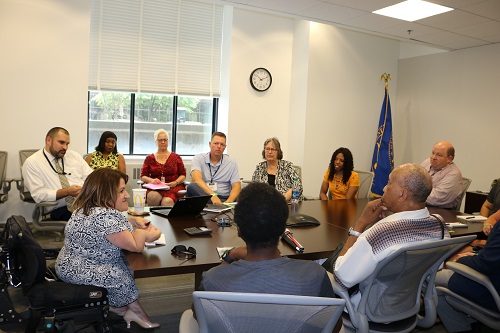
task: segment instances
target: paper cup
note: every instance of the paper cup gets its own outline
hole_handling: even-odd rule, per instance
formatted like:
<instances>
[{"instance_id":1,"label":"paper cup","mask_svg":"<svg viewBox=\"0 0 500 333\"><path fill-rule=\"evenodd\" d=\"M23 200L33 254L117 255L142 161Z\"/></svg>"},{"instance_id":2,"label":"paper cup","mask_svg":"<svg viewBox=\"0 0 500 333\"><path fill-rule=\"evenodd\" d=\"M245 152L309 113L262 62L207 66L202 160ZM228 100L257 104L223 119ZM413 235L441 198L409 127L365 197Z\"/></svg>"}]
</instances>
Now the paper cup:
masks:
<instances>
[{"instance_id":1,"label":"paper cup","mask_svg":"<svg viewBox=\"0 0 500 333\"><path fill-rule=\"evenodd\" d=\"M144 208L146 203L146 194L147 190L145 189L140 188L138 189L132 189L133 193L134 210L140 213L144 212Z\"/></svg>"}]
</instances>

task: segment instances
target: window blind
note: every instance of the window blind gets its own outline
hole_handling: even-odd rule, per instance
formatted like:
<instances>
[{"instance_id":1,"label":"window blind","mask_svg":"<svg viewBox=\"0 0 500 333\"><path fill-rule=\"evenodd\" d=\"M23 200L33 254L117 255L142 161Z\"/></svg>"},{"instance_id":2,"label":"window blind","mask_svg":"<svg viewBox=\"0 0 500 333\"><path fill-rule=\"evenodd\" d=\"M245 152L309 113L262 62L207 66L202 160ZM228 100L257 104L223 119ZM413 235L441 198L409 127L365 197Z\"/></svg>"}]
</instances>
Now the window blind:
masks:
<instances>
[{"instance_id":1,"label":"window blind","mask_svg":"<svg viewBox=\"0 0 500 333\"><path fill-rule=\"evenodd\" d=\"M186 0L92 0L89 66L89 90L103 90L184 95L209 96L218 97L220 93L220 78L223 12L222 6L210 3Z\"/></svg>"}]
</instances>

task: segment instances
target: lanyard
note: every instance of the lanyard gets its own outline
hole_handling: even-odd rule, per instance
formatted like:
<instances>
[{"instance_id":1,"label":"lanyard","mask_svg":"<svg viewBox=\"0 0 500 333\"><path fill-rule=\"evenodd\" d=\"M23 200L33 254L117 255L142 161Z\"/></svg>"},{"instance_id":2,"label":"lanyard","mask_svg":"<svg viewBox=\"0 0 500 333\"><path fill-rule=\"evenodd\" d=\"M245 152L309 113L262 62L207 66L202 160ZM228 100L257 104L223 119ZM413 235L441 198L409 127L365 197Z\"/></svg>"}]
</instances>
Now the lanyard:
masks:
<instances>
[{"instance_id":1,"label":"lanyard","mask_svg":"<svg viewBox=\"0 0 500 333\"><path fill-rule=\"evenodd\" d=\"M48 163L52 169L52 170L58 174L64 175L68 174L64 171L64 160L65 159L61 158L62 164L62 172L58 172L54 167L46 155L44 150L42 150L44 156Z\"/></svg>"},{"instance_id":2,"label":"lanyard","mask_svg":"<svg viewBox=\"0 0 500 333\"><path fill-rule=\"evenodd\" d=\"M216 171L212 174L212 170L210 162L208 164L207 162L209 170L211 178L210 183L213 183L213 179L219 170L223 162L223 154L220 162L220 165L218 166Z\"/></svg>"}]
</instances>

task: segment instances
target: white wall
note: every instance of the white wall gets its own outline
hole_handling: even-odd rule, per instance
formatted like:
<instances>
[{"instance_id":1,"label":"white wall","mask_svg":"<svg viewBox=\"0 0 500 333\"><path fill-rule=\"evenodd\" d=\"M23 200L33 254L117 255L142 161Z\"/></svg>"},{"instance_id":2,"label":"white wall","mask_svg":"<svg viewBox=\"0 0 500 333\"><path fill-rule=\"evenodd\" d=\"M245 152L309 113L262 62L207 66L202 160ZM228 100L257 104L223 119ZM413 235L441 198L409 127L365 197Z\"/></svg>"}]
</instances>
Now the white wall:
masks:
<instances>
[{"instance_id":1,"label":"white wall","mask_svg":"<svg viewBox=\"0 0 500 333\"><path fill-rule=\"evenodd\" d=\"M260 158L263 140L276 135L282 143L286 158L302 166L306 194L316 195L332 152L339 146L349 147L354 155L356 168L369 170L384 90L380 75L385 72L391 73L390 92L393 114L396 164L421 161L427 156L434 142L441 139L452 140L457 148L457 162L465 176L474 179L470 189L487 189L492 179L500 176L494 168L500 158L494 151L496 129L500 117L498 113L500 69L500 46L496 45L399 60L399 42L328 26L234 8L233 15L228 79L228 85L224 87L223 106L227 106L228 122L221 125L228 128L228 153L239 161L241 177L249 178ZM90 1L72 0L3 0L0 4L0 84L1 150L9 151L8 177L19 177L18 150L29 148L42 148L47 130L54 126L64 126L71 132L72 148L81 153L85 153L87 137L87 80ZM22 214L30 221L31 205L21 203L14 187L6 204L0 205L0 223L13 214ZM269 91L262 93L254 92L248 83L251 70L261 66L269 69L273 76L273 85Z\"/></svg>"},{"instance_id":2,"label":"white wall","mask_svg":"<svg viewBox=\"0 0 500 333\"><path fill-rule=\"evenodd\" d=\"M87 85L89 36L90 22L90 1L72 0L2 0L0 4L0 43L2 50L0 57L0 118L3 126L0 132L0 150L9 151L7 177L20 177L18 154L19 149L43 148L45 135L49 129L55 126L65 127L71 134L71 148L81 153L86 152L87 136ZM18 192L15 186L9 193L9 200L0 206L0 222L4 222L8 216L15 214L24 215L30 222L32 205L23 203L19 199Z\"/></svg>"},{"instance_id":3,"label":"white wall","mask_svg":"<svg viewBox=\"0 0 500 333\"><path fill-rule=\"evenodd\" d=\"M456 151L455 162L462 172L463 176L473 179L469 190L479 190L488 191L492 180L499 177L500 154L497 153L497 135L500 124L500 64L500 44L467 49L446 53L401 60L399 64L398 97L396 106L398 115L395 125L395 156L397 164L413 161L419 162L427 158L435 141L448 140L454 144Z\"/></svg>"}]
</instances>

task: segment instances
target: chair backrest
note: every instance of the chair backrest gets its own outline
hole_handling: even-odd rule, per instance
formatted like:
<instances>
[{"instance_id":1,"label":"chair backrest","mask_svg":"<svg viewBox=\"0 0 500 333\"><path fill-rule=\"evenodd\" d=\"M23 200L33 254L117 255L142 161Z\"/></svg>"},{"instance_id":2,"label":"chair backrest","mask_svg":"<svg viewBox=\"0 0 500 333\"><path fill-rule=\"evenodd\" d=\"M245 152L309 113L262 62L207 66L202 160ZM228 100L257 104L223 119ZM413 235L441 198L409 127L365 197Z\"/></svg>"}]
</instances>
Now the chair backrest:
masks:
<instances>
[{"instance_id":1,"label":"chair backrest","mask_svg":"<svg viewBox=\"0 0 500 333\"><path fill-rule=\"evenodd\" d=\"M374 173L369 171L364 171L354 170L359 176L360 180L360 184L358 192L358 198L369 198L369 195L371 187L373 181Z\"/></svg>"},{"instance_id":2,"label":"chair backrest","mask_svg":"<svg viewBox=\"0 0 500 333\"><path fill-rule=\"evenodd\" d=\"M333 298L285 295L246 293L214 292L196 291L192 296L201 333L208 332L235 332L239 333L252 332L271 332L275 333L284 332L332 332L345 306L345 300Z\"/></svg>"},{"instance_id":3,"label":"chair backrest","mask_svg":"<svg viewBox=\"0 0 500 333\"><path fill-rule=\"evenodd\" d=\"M295 165L293 165L293 167L295 170L299 178L302 179L301 170L301 166Z\"/></svg>"},{"instance_id":4,"label":"chair backrest","mask_svg":"<svg viewBox=\"0 0 500 333\"><path fill-rule=\"evenodd\" d=\"M20 195L21 200L30 202L34 202L33 198L28 190L24 185L24 180L22 172L22 167L27 158L29 157L39 150L40 149L28 149L24 150L19 150L19 163L21 171L21 180L17 185Z\"/></svg>"},{"instance_id":5,"label":"chair backrest","mask_svg":"<svg viewBox=\"0 0 500 333\"><path fill-rule=\"evenodd\" d=\"M468 178L462 177L462 191L459 198L460 198L458 203L454 210L458 211L460 210L463 199L465 197L465 193L466 193L472 181L472 180Z\"/></svg>"},{"instance_id":6,"label":"chair backrest","mask_svg":"<svg viewBox=\"0 0 500 333\"><path fill-rule=\"evenodd\" d=\"M4 187L4 184L7 185L5 182L6 177L7 161L8 153L4 151L0 151L0 203L6 202L7 198L7 193L10 188L7 188L7 186Z\"/></svg>"},{"instance_id":7,"label":"chair backrest","mask_svg":"<svg viewBox=\"0 0 500 333\"><path fill-rule=\"evenodd\" d=\"M428 288L434 288L434 281L435 275L443 261L456 251L477 237L473 235L469 236L426 241L407 245L396 251L378 264L374 272L364 281L360 285L362 296L358 310L360 314L366 314L369 320L376 323L382 323L393 322L414 317L416 323L419 310L422 285L426 280Z\"/></svg>"}]
</instances>

